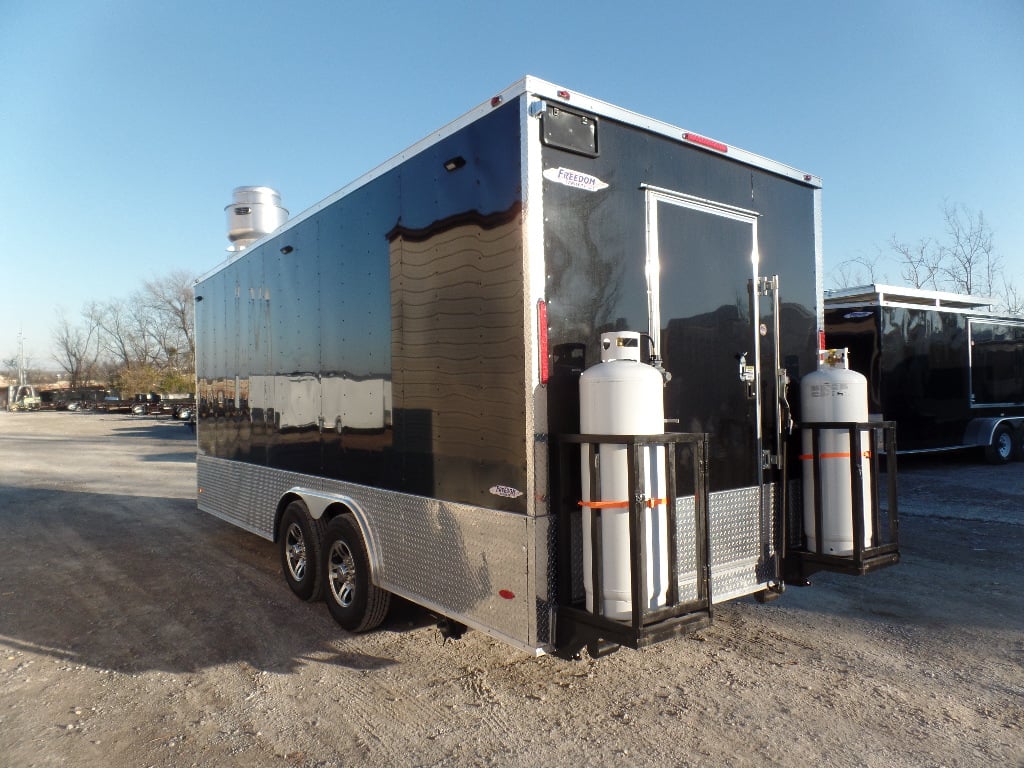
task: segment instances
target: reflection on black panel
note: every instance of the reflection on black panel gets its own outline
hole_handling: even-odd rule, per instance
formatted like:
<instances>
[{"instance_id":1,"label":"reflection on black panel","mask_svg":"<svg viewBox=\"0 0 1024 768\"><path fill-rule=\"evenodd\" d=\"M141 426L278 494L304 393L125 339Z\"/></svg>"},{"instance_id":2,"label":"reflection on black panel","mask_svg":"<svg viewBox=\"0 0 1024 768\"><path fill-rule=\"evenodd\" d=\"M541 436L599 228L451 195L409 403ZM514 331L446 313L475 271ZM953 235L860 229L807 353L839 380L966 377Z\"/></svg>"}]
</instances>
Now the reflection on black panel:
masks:
<instances>
[{"instance_id":1,"label":"reflection on black panel","mask_svg":"<svg viewBox=\"0 0 1024 768\"><path fill-rule=\"evenodd\" d=\"M751 486L758 483L759 462L756 420L756 401L738 374L740 358L753 365L755 337L750 310L749 284L754 273L751 261L753 231L750 223L673 205L659 204L659 237L661 272L662 353L666 369L673 375L666 388L666 418L678 419L679 429L685 432L708 432L715 437L709 444L711 490Z\"/></svg>"},{"instance_id":2,"label":"reflection on black panel","mask_svg":"<svg viewBox=\"0 0 1024 768\"><path fill-rule=\"evenodd\" d=\"M568 187L545 175L544 189L549 335L552 350L581 344L588 366L598 362L600 332L619 329L649 332L646 269L647 225L644 184L757 213L758 275L780 275L782 303L780 359L794 378L788 395L798 418L799 376L815 369L816 331L816 294L813 189L670 140L607 120L601 123L601 156L593 159L551 147L541 150L544 170L562 168L594 177L606 186L591 191ZM664 215L666 205L659 205L659 224L679 256L662 259L661 313L663 358L674 375L666 390L666 417L681 419L675 430L709 429L712 456L711 483L717 489L750 485L759 458L750 445L756 426L738 372L737 353L754 353L747 283L752 275L750 225L710 224L699 224L699 214ZM564 403L553 395L566 387L549 387L548 414L559 413ZM723 457L740 452L751 460L742 466ZM692 263L686 261L686 248L693 253ZM685 265L694 270L687 279Z\"/></svg>"},{"instance_id":3,"label":"reflection on black panel","mask_svg":"<svg viewBox=\"0 0 1024 768\"><path fill-rule=\"evenodd\" d=\"M992 322L973 320L970 327L971 345L972 403L977 404L1024 404L1024 324Z\"/></svg>"},{"instance_id":4,"label":"reflection on black panel","mask_svg":"<svg viewBox=\"0 0 1024 768\"><path fill-rule=\"evenodd\" d=\"M969 420L1003 413L1001 407L1024 402L1024 323L972 317L967 314L930 308L874 307L831 309L825 314L829 345L850 348L851 367L869 378L869 410L896 422L899 449L910 451L960 446Z\"/></svg>"},{"instance_id":5,"label":"reflection on black panel","mask_svg":"<svg viewBox=\"0 0 1024 768\"><path fill-rule=\"evenodd\" d=\"M962 435L953 435L960 431L958 412L964 409L968 400L967 347L966 320L964 316L923 310L884 307L883 312L883 386L882 397L884 413L897 414L898 429L904 437L914 435L922 447L960 442ZM906 440L901 439L901 447L909 447Z\"/></svg>"},{"instance_id":6,"label":"reflection on black panel","mask_svg":"<svg viewBox=\"0 0 1024 768\"><path fill-rule=\"evenodd\" d=\"M519 205L489 217L460 215L419 230L397 227L388 234L391 246L394 388L398 422L406 449L404 471L412 489L430 484L439 497L465 499L477 504L512 509L525 509L526 471L521 448L525 443L525 401L521 384L524 363L522 242ZM495 488L511 488L520 495L501 495Z\"/></svg>"},{"instance_id":7,"label":"reflection on black panel","mask_svg":"<svg viewBox=\"0 0 1024 768\"><path fill-rule=\"evenodd\" d=\"M204 329L197 354L200 451L210 455L491 507L525 511L526 467L524 367L522 202L518 103L509 103L283 231L200 284L205 300L197 304L197 321Z\"/></svg>"}]
</instances>

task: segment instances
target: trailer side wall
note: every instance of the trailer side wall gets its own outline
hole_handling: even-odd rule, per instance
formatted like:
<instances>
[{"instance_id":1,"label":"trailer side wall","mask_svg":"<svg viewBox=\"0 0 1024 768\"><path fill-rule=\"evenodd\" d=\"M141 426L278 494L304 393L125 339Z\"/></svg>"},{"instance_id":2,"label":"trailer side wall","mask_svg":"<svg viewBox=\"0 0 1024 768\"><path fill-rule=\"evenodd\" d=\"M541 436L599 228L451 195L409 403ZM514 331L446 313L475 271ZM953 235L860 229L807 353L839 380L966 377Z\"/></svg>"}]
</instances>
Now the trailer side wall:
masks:
<instances>
[{"instance_id":1,"label":"trailer side wall","mask_svg":"<svg viewBox=\"0 0 1024 768\"><path fill-rule=\"evenodd\" d=\"M966 312L917 307L866 304L826 308L826 329L829 346L850 348L850 366L868 378L870 412L897 423L898 447L903 451L935 450L963 446L967 425L974 419L1024 414L1024 324L1005 319L985 318Z\"/></svg>"},{"instance_id":2,"label":"trailer side wall","mask_svg":"<svg viewBox=\"0 0 1024 768\"><path fill-rule=\"evenodd\" d=\"M200 454L459 502L525 513L525 497L490 493L492 487L526 489L522 203L518 104L508 105L463 129L245 254L198 286L197 324L202 330L197 351ZM449 172L444 163L457 157L465 164Z\"/></svg>"},{"instance_id":3,"label":"trailer side wall","mask_svg":"<svg viewBox=\"0 0 1024 768\"><path fill-rule=\"evenodd\" d=\"M351 513L362 531L375 582L382 588L528 650L543 647L548 640L545 575L541 574L540 606L535 599L535 541L547 542L547 520L532 517L532 495L527 493L533 443L527 439L526 302L522 201L521 100L514 100L432 143L259 243L197 284L198 474L200 508L266 538L275 539L284 499L303 498L314 517L342 509Z\"/></svg>"}]
</instances>

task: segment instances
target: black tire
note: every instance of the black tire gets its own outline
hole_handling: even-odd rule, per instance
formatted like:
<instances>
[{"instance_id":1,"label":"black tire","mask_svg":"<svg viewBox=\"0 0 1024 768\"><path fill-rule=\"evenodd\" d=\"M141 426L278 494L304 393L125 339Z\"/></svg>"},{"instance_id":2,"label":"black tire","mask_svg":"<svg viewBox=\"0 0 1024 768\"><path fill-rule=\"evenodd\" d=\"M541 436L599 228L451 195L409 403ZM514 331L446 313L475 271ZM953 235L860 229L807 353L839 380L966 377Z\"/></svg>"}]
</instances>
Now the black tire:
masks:
<instances>
[{"instance_id":1,"label":"black tire","mask_svg":"<svg viewBox=\"0 0 1024 768\"><path fill-rule=\"evenodd\" d=\"M1013 430L1008 424L1002 424L995 429L991 443L985 450L985 457L988 463L996 465L1006 464L1015 453L1014 441L1015 437Z\"/></svg>"},{"instance_id":2,"label":"black tire","mask_svg":"<svg viewBox=\"0 0 1024 768\"><path fill-rule=\"evenodd\" d=\"M1024 423L1015 429L1013 433L1014 449L1013 459L1016 461L1024 461Z\"/></svg>"},{"instance_id":3,"label":"black tire","mask_svg":"<svg viewBox=\"0 0 1024 768\"><path fill-rule=\"evenodd\" d=\"M294 594L305 601L313 602L319 600L322 595L322 582L319 571L322 558L324 527L322 521L311 518L304 503L297 500L292 502L286 507L280 523L279 544L281 564L285 579Z\"/></svg>"},{"instance_id":4,"label":"black tire","mask_svg":"<svg viewBox=\"0 0 1024 768\"><path fill-rule=\"evenodd\" d=\"M354 520L349 515L342 515L331 521L326 528L321 569L324 599L331 614L337 623L349 632L364 632L375 628L383 622L390 606L391 593L372 584L369 562L362 536Z\"/></svg>"}]
</instances>

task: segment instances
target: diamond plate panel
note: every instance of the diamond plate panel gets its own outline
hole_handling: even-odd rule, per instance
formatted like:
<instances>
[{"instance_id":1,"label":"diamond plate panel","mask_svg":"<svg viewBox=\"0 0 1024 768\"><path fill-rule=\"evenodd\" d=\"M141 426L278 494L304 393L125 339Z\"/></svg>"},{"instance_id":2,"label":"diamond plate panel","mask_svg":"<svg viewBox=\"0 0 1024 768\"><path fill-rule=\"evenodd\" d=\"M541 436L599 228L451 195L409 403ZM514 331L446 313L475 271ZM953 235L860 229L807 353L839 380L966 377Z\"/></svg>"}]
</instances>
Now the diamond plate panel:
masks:
<instances>
[{"instance_id":1,"label":"diamond plate panel","mask_svg":"<svg viewBox=\"0 0 1024 768\"><path fill-rule=\"evenodd\" d=\"M546 594L548 571L528 568L528 551L535 546L547 547L548 529L527 516L403 494L238 462L199 456L198 460L199 508L268 539L272 539L278 502L290 489L308 495L322 506L335 500L351 508L362 527L377 583L390 591L516 645L534 649L548 639L539 637L537 595ZM545 541L535 545L532 538L539 528Z\"/></svg>"},{"instance_id":2,"label":"diamond plate panel","mask_svg":"<svg viewBox=\"0 0 1024 768\"><path fill-rule=\"evenodd\" d=\"M770 580L776 578L775 543L778 520L775 505L775 486L769 485L764 488L764 506L763 510L761 489L756 487L712 493L709 498L709 524L712 601L718 603L760 590ZM697 599L699 574L697 569L696 524L694 516L694 496L677 498L677 520L676 553L679 572L678 588L681 600Z\"/></svg>"},{"instance_id":3,"label":"diamond plate panel","mask_svg":"<svg viewBox=\"0 0 1024 768\"><path fill-rule=\"evenodd\" d=\"M218 459L200 455L197 459L198 508L269 540L273 540L277 503L291 487L304 486L313 490L322 490L320 478L237 462Z\"/></svg>"},{"instance_id":4,"label":"diamond plate panel","mask_svg":"<svg viewBox=\"0 0 1024 768\"><path fill-rule=\"evenodd\" d=\"M709 500L709 517L711 536L711 565L720 567L759 555L761 543L761 523L760 518L761 498L759 486L711 493Z\"/></svg>"},{"instance_id":5,"label":"diamond plate panel","mask_svg":"<svg viewBox=\"0 0 1024 768\"><path fill-rule=\"evenodd\" d=\"M709 499L710 552L712 587L712 602L718 603L758 591L770 580L775 578L775 532L778 524L775 485L765 485L762 489L758 486L711 493Z\"/></svg>"},{"instance_id":6,"label":"diamond plate panel","mask_svg":"<svg viewBox=\"0 0 1024 768\"><path fill-rule=\"evenodd\" d=\"M680 602L695 600L699 597L698 586L699 581L698 572L696 537L695 500L693 496L676 498L676 552L678 575L678 587Z\"/></svg>"}]
</instances>

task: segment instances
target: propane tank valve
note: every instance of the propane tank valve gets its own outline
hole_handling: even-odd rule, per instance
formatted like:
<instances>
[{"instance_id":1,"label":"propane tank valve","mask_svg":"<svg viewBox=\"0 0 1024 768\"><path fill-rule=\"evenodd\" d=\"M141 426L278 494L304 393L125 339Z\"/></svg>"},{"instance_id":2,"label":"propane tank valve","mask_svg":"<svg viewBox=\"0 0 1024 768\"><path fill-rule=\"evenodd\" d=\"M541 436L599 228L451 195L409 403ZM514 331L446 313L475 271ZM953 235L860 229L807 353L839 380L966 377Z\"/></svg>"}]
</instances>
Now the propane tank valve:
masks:
<instances>
[{"instance_id":1,"label":"propane tank valve","mask_svg":"<svg viewBox=\"0 0 1024 768\"><path fill-rule=\"evenodd\" d=\"M661 374L665 386L672 380L672 374L663 367L662 360L658 354L654 345L654 341L652 336L648 334L641 334L641 338L646 340L648 345L648 358L646 362Z\"/></svg>"}]
</instances>

